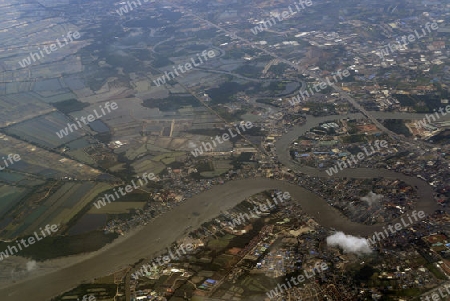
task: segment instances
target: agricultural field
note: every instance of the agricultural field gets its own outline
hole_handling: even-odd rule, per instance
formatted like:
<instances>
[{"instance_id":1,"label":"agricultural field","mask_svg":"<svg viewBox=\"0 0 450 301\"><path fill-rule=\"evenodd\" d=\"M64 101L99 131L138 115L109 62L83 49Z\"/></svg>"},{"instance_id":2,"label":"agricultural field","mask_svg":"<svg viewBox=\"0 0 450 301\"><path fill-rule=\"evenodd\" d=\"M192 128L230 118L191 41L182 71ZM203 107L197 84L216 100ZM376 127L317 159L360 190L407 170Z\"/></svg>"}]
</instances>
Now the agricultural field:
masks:
<instances>
[{"instance_id":1,"label":"agricultural field","mask_svg":"<svg viewBox=\"0 0 450 301\"><path fill-rule=\"evenodd\" d=\"M134 160L139 156L146 154L148 150L147 149L147 145L145 144L141 144L134 147L129 147L125 154L128 160ZM166 151L168 150L161 149L161 151Z\"/></svg>"},{"instance_id":2,"label":"agricultural field","mask_svg":"<svg viewBox=\"0 0 450 301\"><path fill-rule=\"evenodd\" d=\"M0 181L8 183L8 184L17 183L23 180L27 176L12 172L4 171L0 171Z\"/></svg>"},{"instance_id":3,"label":"agricultural field","mask_svg":"<svg viewBox=\"0 0 450 301\"><path fill-rule=\"evenodd\" d=\"M17 136L21 139L43 147L54 149L75 139L77 139L85 134L86 126L72 132L69 131L67 136L59 138L56 133L67 127L67 123L75 123L66 117L66 116L59 112L52 112L52 113L34 118L12 126L6 129L6 133Z\"/></svg>"},{"instance_id":4,"label":"agricultural field","mask_svg":"<svg viewBox=\"0 0 450 301\"><path fill-rule=\"evenodd\" d=\"M26 94L14 94L8 95L0 96L0 127L5 127L26 120L51 112L55 110L54 108L48 105L37 100L31 96Z\"/></svg>"},{"instance_id":5,"label":"agricultural field","mask_svg":"<svg viewBox=\"0 0 450 301\"><path fill-rule=\"evenodd\" d=\"M142 100L130 98L123 100L116 100L119 108L123 108L121 114L113 112L101 119L110 127L113 134L112 141L119 140L127 143L129 149L127 153L128 158L133 159L145 153L145 149L149 151L181 150L187 142L185 138L186 131L190 129L209 128L213 125L221 121L204 107L183 107L176 110L166 111L161 111L157 108L142 107Z\"/></svg>"},{"instance_id":6,"label":"agricultural field","mask_svg":"<svg viewBox=\"0 0 450 301\"><path fill-rule=\"evenodd\" d=\"M79 212L92 201L102 192L112 187L108 183L80 182L66 182L54 185L61 185L53 191L51 187L47 194L39 200L28 201L21 206L17 207L11 216L15 218L5 228L3 233L8 237L14 237L19 235L30 234L42 227L48 224L57 224L62 228Z\"/></svg>"},{"instance_id":7,"label":"agricultural field","mask_svg":"<svg viewBox=\"0 0 450 301\"><path fill-rule=\"evenodd\" d=\"M155 175L159 173L165 169L166 167L163 163L159 162L153 161L150 156L147 156L142 159L136 161L131 164L131 165L134 169L135 173L139 175L145 172L149 173L150 172L155 174Z\"/></svg>"},{"instance_id":8,"label":"agricultural field","mask_svg":"<svg viewBox=\"0 0 450 301\"><path fill-rule=\"evenodd\" d=\"M167 165L169 165L174 162L178 159L184 158L186 154L185 152L181 152L169 152L158 155L154 157L146 156L139 160L135 161L132 165L134 169L136 174L140 174L146 172L151 172L155 174L155 175L161 173L165 169Z\"/></svg>"},{"instance_id":9,"label":"agricultural field","mask_svg":"<svg viewBox=\"0 0 450 301\"><path fill-rule=\"evenodd\" d=\"M172 153L168 153L157 156L153 158L152 159L152 160L157 162L161 162L166 165L170 164L176 161L176 159L181 157L182 159L185 155L185 152L170 152Z\"/></svg>"},{"instance_id":10,"label":"agricultural field","mask_svg":"<svg viewBox=\"0 0 450 301\"><path fill-rule=\"evenodd\" d=\"M12 184L16 186L34 186L41 185L45 183L45 181L37 177L32 175L19 173L9 170L2 170L4 171L0 171L0 182L3 182L7 184Z\"/></svg>"},{"instance_id":11,"label":"agricultural field","mask_svg":"<svg viewBox=\"0 0 450 301\"><path fill-rule=\"evenodd\" d=\"M227 172L234 167L232 165L230 160L213 160L212 163L213 170L211 171L204 171L199 174L202 176L208 178L212 178L218 176Z\"/></svg>"},{"instance_id":12,"label":"agricultural field","mask_svg":"<svg viewBox=\"0 0 450 301\"><path fill-rule=\"evenodd\" d=\"M4 185L0 185L0 216L3 216L5 214L15 206L29 191L26 189L13 186Z\"/></svg>"},{"instance_id":13,"label":"agricultural field","mask_svg":"<svg viewBox=\"0 0 450 301\"><path fill-rule=\"evenodd\" d=\"M91 156L90 156L82 149L78 149L76 150L72 150L67 152L68 155L83 163L95 166L97 165L95 161L96 160L93 160Z\"/></svg>"},{"instance_id":14,"label":"agricultural field","mask_svg":"<svg viewBox=\"0 0 450 301\"><path fill-rule=\"evenodd\" d=\"M101 173L101 172L86 165L61 156L12 137L0 134L0 148L5 153L19 154L21 159L8 167L11 170L21 172L27 174L32 174L47 178L53 178L70 177L80 179L96 179Z\"/></svg>"},{"instance_id":15,"label":"agricultural field","mask_svg":"<svg viewBox=\"0 0 450 301\"><path fill-rule=\"evenodd\" d=\"M76 95L67 88L66 88L55 91L46 91L36 90L35 88L34 92L29 92L30 96L31 95L40 101L43 102L50 104L61 102L76 98ZM54 80L58 80L60 79L56 79Z\"/></svg>"},{"instance_id":16,"label":"agricultural field","mask_svg":"<svg viewBox=\"0 0 450 301\"><path fill-rule=\"evenodd\" d=\"M72 219L72 217L93 200L97 195L111 187L109 184L101 183L96 184L92 182L87 182L83 183L67 183L59 190L48 198L43 206L47 209L45 214L38 219L31 228L37 228L37 222L41 225L52 224L65 224Z\"/></svg>"}]
</instances>

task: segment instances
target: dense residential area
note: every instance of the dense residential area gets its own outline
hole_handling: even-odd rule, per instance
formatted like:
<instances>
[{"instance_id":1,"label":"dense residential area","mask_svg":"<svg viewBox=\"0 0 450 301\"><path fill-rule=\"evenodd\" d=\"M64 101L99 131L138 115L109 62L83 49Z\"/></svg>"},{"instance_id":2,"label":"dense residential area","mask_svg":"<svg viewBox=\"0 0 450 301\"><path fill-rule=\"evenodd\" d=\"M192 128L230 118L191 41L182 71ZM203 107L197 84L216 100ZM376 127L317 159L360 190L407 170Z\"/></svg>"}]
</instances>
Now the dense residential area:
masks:
<instances>
[{"instance_id":1,"label":"dense residential area","mask_svg":"<svg viewBox=\"0 0 450 301\"><path fill-rule=\"evenodd\" d=\"M299 0L291 1L141 0L125 1L103 0L84 1L74 0L12 0L0 4L0 108L0 293L2 301L36 300L40 301L233 300L240 301L447 300L450 295L450 102L450 4L445 0Z\"/></svg>"}]
</instances>

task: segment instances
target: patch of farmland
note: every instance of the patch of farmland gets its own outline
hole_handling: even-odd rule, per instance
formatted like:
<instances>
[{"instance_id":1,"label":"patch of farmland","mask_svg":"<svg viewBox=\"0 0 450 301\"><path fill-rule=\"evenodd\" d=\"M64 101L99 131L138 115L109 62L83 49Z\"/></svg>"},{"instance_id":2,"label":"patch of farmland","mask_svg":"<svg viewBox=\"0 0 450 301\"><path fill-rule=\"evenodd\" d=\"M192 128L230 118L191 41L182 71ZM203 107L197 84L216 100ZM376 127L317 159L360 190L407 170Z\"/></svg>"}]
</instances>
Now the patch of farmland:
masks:
<instances>
[{"instance_id":1,"label":"patch of farmland","mask_svg":"<svg viewBox=\"0 0 450 301\"><path fill-rule=\"evenodd\" d=\"M37 80L33 88L33 91L37 92L52 91L57 91L62 89L63 88L59 78L51 78L49 79Z\"/></svg>"},{"instance_id":2,"label":"patch of farmland","mask_svg":"<svg viewBox=\"0 0 450 301\"><path fill-rule=\"evenodd\" d=\"M186 155L185 152L170 152L172 153L167 153L160 155L156 156L153 158L151 159L154 161L159 161L163 162L166 159L171 158L176 159L178 157L182 157Z\"/></svg>"},{"instance_id":3,"label":"patch of farmland","mask_svg":"<svg viewBox=\"0 0 450 301\"><path fill-rule=\"evenodd\" d=\"M72 132L69 131L67 136L59 138L56 133L67 127L67 123L73 123L64 115L58 112L52 112L52 113L34 118L12 126L6 129L7 133L17 136L26 141L32 142L34 144L49 148L55 148L68 142L78 138L84 135L83 128Z\"/></svg>"},{"instance_id":4,"label":"patch of farmland","mask_svg":"<svg viewBox=\"0 0 450 301\"><path fill-rule=\"evenodd\" d=\"M43 207L39 207L34 210L28 215L23 214L24 218L20 223L13 222L15 223L11 223L3 230L7 230L7 232L6 233L2 233L2 236L9 239L13 239L19 236L23 236L25 234L30 234L39 229L34 229L33 231L29 232L25 232L25 231L33 222L36 219L42 214L45 213L45 212L47 208Z\"/></svg>"},{"instance_id":5,"label":"patch of farmland","mask_svg":"<svg viewBox=\"0 0 450 301\"><path fill-rule=\"evenodd\" d=\"M148 152L146 145L147 144L138 144L136 143L129 147L130 148L126 151L125 156L128 158L126 159L132 160L136 159L139 156L145 154Z\"/></svg>"},{"instance_id":6,"label":"patch of farmland","mask_svg":"<svg viewBox=\"0 0 450 301\"><path fill-rule=\"evenodd\" d=\"M0 217L1 217L9 210L14 207L14 205L18 203L23 196L28 192L26 189L13 186L5 185L1 185L0 188Z\"/></svg>"},{"instance_id":7,"label":"patch of farmland","mask_svg":"<svg viewBox=\"0 0 450 301\"><path fill-rule=\"evenodd\" d=\"M31 95L42 102L50 104L53 103L61 102L72 99L75 99L77 96L72 92L68 89L67 88L57 91L47 91L29 92L30 96Z\"/></svg>"},{"instance_id":8,"label":"patch of farmland","mask_svg":"<svg viewBox=\"0 0 450 301\"><path fill-rule=\"evenodd\" d=\"M32 229L38 229L41 224L45 226L44 222L49 219L49 216L62 210L64 204L66 199L71 197L70 196L81 186L75 182L70 182L62 185L57 191L52 194L42 203L34 209L42 213L38 216L33 215L31 211L31 218L27 218L25 223L29 225L25 233L31 233L35 230Z\"/></svg>"},{"instance_id":9,"label":"patch of farmland","mask_svg":"<svg viewBox=\"0 0 450 301\"><path fill-rule=\"evenodd\" d=\"M6 135L0 134L0 149L5 153L19 153L21 160L8 167L11 170L18 171L24 173L37 175L50 178L73 177L81 180L84 179L95 179L102 174L100 171L84 164L63 157L58 154L53 153L25 142Z\"/></svg>"},{"instance_id":10,"label":"patch of farmland","mask_svg":"<svg viewBox=\"0 0 450 301\"><path fill-rule=\"evenodd\" d=\"M70 221L73 217L93 200L102 192L111 188L110 184L102 183L97 183L94 187L84 194L82 198L80 198L78 202L72 207L65 207L59 215L53 217L52 221L48 221L48 223L61 224L65 224Z\"/></svg>"},{"instance_id":11,"label":"patch of farmland","mask_svg":"<svg viewBox=\"0 0 450 301\"><path fill-rule=\"evenodd\" d=\"M34 186L41 185L45 182L44 181L32 175L28 175L22 174L8 170L3 170L5 171L0 171L0 181L5 183L10 184L25 186Z\"/></svg>"},{"instance_id":12,"label":"patch of farmland","mask_svg":"<svg viewBox=\"0 0 450 301\"><path fill-rule=\"evenodd\" d=\"M0 127L3 127L18 123L35 117L44 114L54 111L55 109L47 104L41 102L31 96L24 93L15 94L0 96Z\"/></svg>"},{"instance_id":13,"label":"patch of farmland","mask_svg":"<svg viewBox=\"0 0 450 301\"><path fill-rule=\"evenodd\" d=\"M72 150L78 149L82 149L86 147L90 146L90 142L83 138L81 138L73 141L72 141L66 145Z\"/></svg>"},{"instance_id":14,"label":"patch of farmland","mask_svg":"<svg viewBox=\"0 0 450 301\"><path fill-rule=\"evenodd\" d=\"M136 175L140 175L145 172L150 173L158 174L166 168L164 164L160 162L156 162L151 160L146 157L147 159L144 158L134 162L131 165L135 171Z\"/></svg>"},{"instance_id":15,"label":"patch of farmland","mask_svg":"<svg viewBox=\"0 0 450 301\"><path fill-rule=\"evenodd\" d=\"M42 213L31 222L25 231L27 233L32 233L34 230L47 224L57 224L64 225L68 222L80 211L93 200L102 192L112 187L106 183L100 183L96 184L92 182L79 183L75 182L70 182L65 184L49 197L45 202L38 206L39 209Z\"/></svg>"},{"instance_id":16,"label":"patch of farmland","mask_svg":"<svg viewBox=\"0 0 450 301\"><path fill-rule=\"evenodd\" d=\"M76 149L78 150L69 151L66 153L70 155L70 157L74 158L79 161L84 163L89 164L92 166L97 166L97 165L96 161L92 159L92 157L87 154L83 149Z\"/></svg>"},{"instance_id":17,"label":"patch of farmland","mask_svg":"<svg viewBox=\"0 0 450 301\"><path fill-rule=\"evenodd\" d=\"M25 179L25 175L20 174L12 172L4 171L0 171L0 181L10 183L16 183L24 179Z\"/></svg>"}]
</instances>

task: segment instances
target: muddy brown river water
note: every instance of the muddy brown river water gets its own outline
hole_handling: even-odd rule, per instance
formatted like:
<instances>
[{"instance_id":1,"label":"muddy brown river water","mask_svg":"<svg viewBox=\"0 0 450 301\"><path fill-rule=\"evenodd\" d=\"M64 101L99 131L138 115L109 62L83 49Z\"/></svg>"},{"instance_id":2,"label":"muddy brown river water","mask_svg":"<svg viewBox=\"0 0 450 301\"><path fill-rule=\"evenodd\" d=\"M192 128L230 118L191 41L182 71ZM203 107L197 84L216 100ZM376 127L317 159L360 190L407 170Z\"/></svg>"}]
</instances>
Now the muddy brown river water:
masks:
<instances>
[{"instance_id":1,"label":"muddy brown river water","mask_svg":"<svg viewBox=\"0 0 450 301\"><path fill-rule=\"evenodd\" d=\"M1 301L20 301L24 300L45 301L86 281L103 276L137 261L142 258L151 258L174 241L183 236L188 226L198 227L204 222L216 217L220 212L231 208L253 194L269 189L277 189L289 192L294 200L299 202L306 213L314 217L317 222L325 227L332 227L348 234L367 236L381 229L383 225L368 226L352 222L335 209L327 204L325 200L299 186L281 181L262 178L256 178L231 181L195 196L141 228L121 237L110 245L94 253L74 257L73 264L57 269L0 289ZM420 199L415 210L422 210L429 214L438 208L433 199L432 189L426 182L414 177L410 177L388 170L364 169L349 169L338 172L337 177L353 177L370 178L374 177L397 178L417 187ZM331 118L309 118L307 124L300 127L296 127L280 139L276 145L279 152L279 160L284 164L295 170L314 176L327 176L326 174L313 168L301 167L290 161L287 151L289 144L304 131L321 122L332 119Z\"/></svg>"}]
</instances>

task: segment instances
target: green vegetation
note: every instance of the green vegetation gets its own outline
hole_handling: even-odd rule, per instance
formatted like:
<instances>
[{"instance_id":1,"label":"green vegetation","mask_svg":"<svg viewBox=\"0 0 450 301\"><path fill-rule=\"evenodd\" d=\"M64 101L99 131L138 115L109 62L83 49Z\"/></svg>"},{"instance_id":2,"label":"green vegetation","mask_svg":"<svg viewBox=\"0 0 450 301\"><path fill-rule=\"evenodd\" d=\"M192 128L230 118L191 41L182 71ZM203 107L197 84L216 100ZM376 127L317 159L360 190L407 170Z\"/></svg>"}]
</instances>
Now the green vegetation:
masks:
<instances>
[{"instance_id":1,"label":"green vegetation","mask_svg":"<svg viewBox=\"0 0 450 301\"><path fill-rule=\"evenodd\" d=\"M73 300L77 300L71 298L73 295L79 298L78 300L82 300L83 295L93 295L98 300L107 300L105 299L112 300L116 295L117 285L112 281L109 283L104 283L86 284L82 284L78 286L78 287L55 298L51 299L51 301L58 301Z\"/></svg>"},{"instance_id":2,"label":"green vegetation","mask_svg":"<svg viewBox=\"0 0 450 301\"><path fill-rule=\"evenodd\" d=\"M408 106L413 108L416 112L421 113L428 113L433 112L433 110L441 107L440 97L434 95L413 95L397 94L392 95L399 101L402 106Z\"/></svg>"},{"instance_id":3,"label":"green vegetation","mask_svg":"<svg viewBox=\"0 0 450 301\"><path fill-rule=\"evenodd\" d=\"M354 134L356 135L345 136L341 137L343 142L343 143L347 144L350 143L365 142L366 140L366 135L364 134Z\"/></svg>"},{"instance_id":4,"label":"green vegetation","mask_svg":"<svg viewBox=\"0 0 450 301\"><path fill-rule=\"evenodd\" d=\"M278 82L273 81L269 84L268 89L269 90L274 93L280 93L284 91L285 90L288 83L288 82L285 81L281 82L282 81Z\"/></svg>"},{"instance_id":5,"label":"green vegetation","mask_svg":"<svg viewBox=\"0 0 450 301\"><path fill-rule=\"evenodd\" d=\"M174 64L171 60L164 56L157 55L154 59L151 64L153 68L159 68L172 65Z\"/></svg>"},{"instance_id":6,"label":"green vegetation","mask_svg":"<svg viewBox=\"0 0 450 301\"><path fill-rule=\"evenodd\" d=\"M213 239L209 241L208 242L207 247L212 250L219 251L223 251L228 245L230 241L233 237L228 236L224 236L217 239Z\"/></svg>"},{"instance_id":7,"label":"green vegetation","mask_svg":"<svg viewBox=\"0 0 450 301\"><path fill-rule=\"evenodd\" d=\"M305 103L305 107L309 107L310 109L309 115L310 114L311 114L315 116L327 115L330 114L335 114L335 106L332 104L324 103L320 103L309 101Z\"/></svg>"},{"instance_id":8,"label":"green vegetation","mask_svg":"<svg viewBox=\"0 0 450 301\"><path fill-rule=\"evenodd\" d=\"M407 137L413 136L412 135L409 130L406 126L404 120L390 119L388 120L384 120L384 125L390 130L398 134L401 134Z\"/></svg>"},{"instance_id":9,"label":"green vegetation","mask_svg":"<svg viewBox=\"0 0 450 301\"><path fill-rule=\"evenodd\" d=\"M427 263L425 267L437 278L441 280L447 280L447 278L443 272L435 266L435 263L429 263L428 265Z\"/></svg>"},{"instance_id":10,"label":"green vegetation","mask_svg":"<svg viewBox=\"0 0 450 301\"><path fill-rule=\"evenodd\" d=\"M241 66L234 71L236 73L242 75L246 77L253 78L258 78L263 70L263 68L250 65L244 65L242 66Z\"/></svg>"},{"instance_id":11,"label":"green vegetation","mask_svg":"<svg viewBox=\"0 0 450 301\"><path fill-rule=\"evenodd\" d=\"M256 101L257 103L261 103L269 105L274 107L278 107L277 108L281 106L275 103L273 103L271 99L257 99Z\"/></svg>"},{"instance_id":12,"label":"green vegetation","mask_svg":"<svg viewBox=\"0 0 450 301\"><path fill-rule=\"evenodd\" d=\"M25 257L38 261L43 261L60 257L96 251L112 241L118 237L118 234L104 234L103 231L95 231L84 234L71 236L63 236L47 237L41 240L37 243L31 245L27 248L23 248L18 254ZM17 245L13 243L0 242L0 250L4 250L9 246ZM26 239L32 235L19 238L16 240ZM42 237L41 231L37 231L38 235Z\"/></svg>"},{"instance_id":13,"label":"green vegetation","mask_svg":"<svg viewBox=\"0 0 450 301\"><path fill-rule=\"evenodd\" d=\"M143 106L151 108L158 108L162 111L175 111L183 107L189 106L196 107L200 107L201 103L193 96L184 96L172 94L168 97L163 99L147 99L143 101Z\"/></svg>"},{"instance_id":14,"label":"green vegetation","mask_svg":"<svg viewBox=\"0 0 450 301\"><path fill-rule=\"evenodd\" d=\"M89 104L85 103L83 103L75 99L71 99L60 102L54 103L52 105L57 109L63 113L66 114L76 111L80 111L84 108L89 106Z\"/></svg>"},{"instance_id":15,"label":"green vegetation","mask_svg":"<svg viewBox=\"0 0 450 301\"><path fill-rule=\"evenodd\" d=\"M207 90L206 93L211 97L213 105L214 104L220 104L220 103L224 104L229 102L233 96L237 93L245 90L249 85L250 84L244 85L242 85L235 82L224 82L220 87Z\"/></svg>"},{"instance_id":16,"label":"green vegetation","mask_svg":"<svg viewBox=\"0 0 450 301\"><path fill-rule=\"evenodd\" d=\"M271 65L271 66L268 71L273 73L277 76L283 76L286 72L287 69L291 68L290 66L284 63L279 63L276 65Z\"/></svg>"},{"instance_id":17,"label":"green vegetation","mask_svg":"<svg viewBox=\"0 0 450 301\"><path fill-rule=\"evenodd\" d=\"M248 55L253 56L257 54L257 50L248 48L238 48L240 49L235 49L227 51L225 55L221 58L226 59L240 59L246 55Z\"/></svg>"},{"instance_id":18,"label":"green vegetation","mask_svg":"<svg viewBox=\"0 0 450 301\"><path fill-rule=\"evenodd\" d=\"M423 292L418 288L408 288L410 289L406 289L398 291L397 290L396 296L402 296L413 297L418 296Z\"/></svg>"},{"instance_id":19,"label":"green vegetation","mask_svg":"<svg viewBox=\"0 0 450 301\"><path fill-rule=\"evenodd\" d=\"M201 172L200 175L204 178L214 178L226 173L229 170L227 169L218 169L220 170L209 171Z\"/></svg>"},{"instance_id":20,"label":"green vegetation","mask_svg":"<svg viewBox=\"0 0 450 301\"><path fill-rule=\"evenodd\" d=\"M237 110L232 113L228 112L229 111L225 108L221 107L214 107L214 110L224 119L228 122L231 122L241 120L241 115L243 115L247 113L246 111L242 110Z\"/></svg>"}]
</instances>

